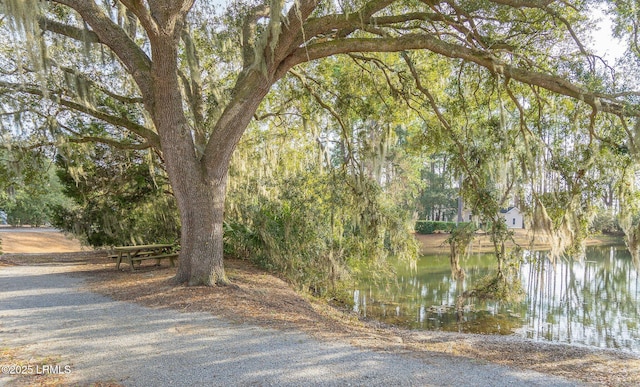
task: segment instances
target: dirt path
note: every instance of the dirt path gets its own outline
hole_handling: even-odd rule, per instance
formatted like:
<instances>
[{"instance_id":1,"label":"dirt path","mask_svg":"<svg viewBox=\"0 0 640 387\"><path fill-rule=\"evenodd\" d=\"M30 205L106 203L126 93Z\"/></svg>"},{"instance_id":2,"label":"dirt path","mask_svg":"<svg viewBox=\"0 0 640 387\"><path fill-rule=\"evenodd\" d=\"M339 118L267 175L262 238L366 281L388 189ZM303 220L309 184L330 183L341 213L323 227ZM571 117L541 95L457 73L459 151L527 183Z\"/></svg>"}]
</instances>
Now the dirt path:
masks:
<instances>
[{"instance_id":1,"label":"dirt path","mask_svg":"<svg viewBox=\"0 0 640 387\"><path fill-rule=\"evenodd\" d=\"M89 249L81 245L78 240L64 234L55 229L49 228L36 228L24 227L20 228L0 227L0 251L5 254L10 253L58 253L84 251Z\"/></svg>"}]
</instances>

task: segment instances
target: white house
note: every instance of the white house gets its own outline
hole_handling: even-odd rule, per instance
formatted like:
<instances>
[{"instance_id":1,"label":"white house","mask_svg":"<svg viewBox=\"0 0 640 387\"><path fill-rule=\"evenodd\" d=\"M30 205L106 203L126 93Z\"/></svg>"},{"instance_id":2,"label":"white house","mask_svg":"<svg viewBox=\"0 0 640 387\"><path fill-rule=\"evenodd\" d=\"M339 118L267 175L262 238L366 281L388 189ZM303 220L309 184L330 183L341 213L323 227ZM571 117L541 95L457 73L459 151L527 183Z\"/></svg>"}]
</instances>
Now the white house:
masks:
<instances>
[{"instance_id":1,"label":"white house","mask_svg":"<svg viewBox=\"0 0 640 387\"><path fill-rule=\"evenodd\" d=\"M500 214L505 220L507 227L512 229L517 228L524 228L524 220L523 215L517 207L512 207L505 209L500 210Z\"/></svg>"},{"instance_id":2,"label":"white house","mask_svg":"<svg viewBox=\"0 0 640 387\"><path fill-rule=\"evenodd\" d=\"M524 215L517 207L513 206L506 209L500 210L499 214L503 217L508 228L513 229L518 228L525 229L524 219ZM464 208L462 211L462 221L473 222L473 214L470 209Z\"/></svg>"}]
</instances>

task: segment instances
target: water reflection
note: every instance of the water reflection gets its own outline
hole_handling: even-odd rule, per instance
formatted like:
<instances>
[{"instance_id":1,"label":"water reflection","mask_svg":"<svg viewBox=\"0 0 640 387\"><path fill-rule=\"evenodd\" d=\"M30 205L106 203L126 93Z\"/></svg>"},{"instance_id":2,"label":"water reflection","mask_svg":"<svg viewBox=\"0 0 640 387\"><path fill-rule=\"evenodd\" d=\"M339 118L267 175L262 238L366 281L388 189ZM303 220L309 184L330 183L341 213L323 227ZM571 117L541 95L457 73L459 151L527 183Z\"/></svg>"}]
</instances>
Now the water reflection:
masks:
<instances>
[{"instance_id":1,"label":"water reflection","mask_svg":"<svg viewBox=\"0 0 640 387\"><path fill-rule=\"evenodd\" d=\"M526 255L520 271L523 288L527 293L522 302L510 304L467 300L463 317L459 319L454 307L458 295L469 288L474 281L491 274L495 266L495 259L490 255L472 255L461 262L467 274L464 280L452 280L447 255L433 255L421 257L415 270L405 265L397 264L397 281L383 285L364 284L354 291L354 309L364 316L380 319L389 323L417 329L442 330L475 333L508 334L515 333L529 338L602 347L627 349L640 353L640 279L629 254L624 247L588 247L584 261L578 262L567 259L550 262L540 252Z\"/></svg>"}]
</instances>

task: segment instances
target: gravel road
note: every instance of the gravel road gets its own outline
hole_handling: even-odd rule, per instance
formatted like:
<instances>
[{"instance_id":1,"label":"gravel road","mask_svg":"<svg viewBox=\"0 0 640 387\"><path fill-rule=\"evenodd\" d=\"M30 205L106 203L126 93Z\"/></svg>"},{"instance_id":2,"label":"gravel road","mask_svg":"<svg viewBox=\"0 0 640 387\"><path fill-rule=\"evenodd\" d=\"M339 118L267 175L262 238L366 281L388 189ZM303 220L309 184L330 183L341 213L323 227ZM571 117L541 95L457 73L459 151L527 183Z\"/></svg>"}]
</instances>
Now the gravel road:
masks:
<instances>
[{"instance_id":1,"label":"gravel road","mask_svg":"<svg viewBox=\"0 0 640 387\"><path fill-rule=\"evenodd\" d=\"M266 329L245 324L234 324L204 313L181 313L177 311L152 309L129 303L116 301L84 290L82 279L65 273L65 266L0 266L0 346L56 358L60 366L70 365L69 383L87 385L97 381L120 383L127 386L418 386L573 386L579 383L530 371L523 371L481 362L440 356L423 361L408 356L360 349L343 342L322 342L301 333ZM0 386L11 384L11 377L0 374Z\"/></svg>"}]
</instances>

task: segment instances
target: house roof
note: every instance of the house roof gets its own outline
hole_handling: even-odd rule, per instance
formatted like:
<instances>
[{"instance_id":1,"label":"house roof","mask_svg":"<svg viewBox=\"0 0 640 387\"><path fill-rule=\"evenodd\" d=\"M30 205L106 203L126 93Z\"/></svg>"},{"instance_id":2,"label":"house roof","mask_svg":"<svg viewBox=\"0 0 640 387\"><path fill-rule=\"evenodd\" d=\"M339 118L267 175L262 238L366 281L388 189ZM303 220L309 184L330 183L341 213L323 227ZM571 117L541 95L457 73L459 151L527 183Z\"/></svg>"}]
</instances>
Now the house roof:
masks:
<instances>
[{"instance_id":1,"label":"house roof","mask_svg":"<svg viewBox=\"0 0 640 387\"><path fill-rule=\"evenodd\" d=\"M505 214L510 212L515 209L516 210L519 212L519 210L518 208L514 206L511 206L506 209L501 209L500 212L501 213Z\"/></svg>"}]
</instances>

